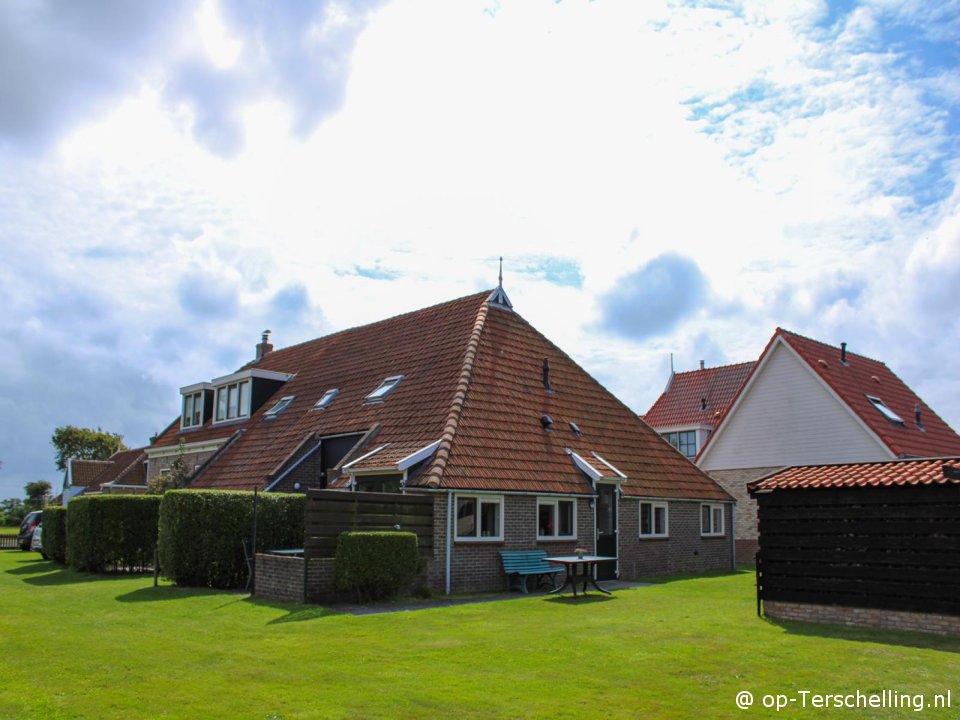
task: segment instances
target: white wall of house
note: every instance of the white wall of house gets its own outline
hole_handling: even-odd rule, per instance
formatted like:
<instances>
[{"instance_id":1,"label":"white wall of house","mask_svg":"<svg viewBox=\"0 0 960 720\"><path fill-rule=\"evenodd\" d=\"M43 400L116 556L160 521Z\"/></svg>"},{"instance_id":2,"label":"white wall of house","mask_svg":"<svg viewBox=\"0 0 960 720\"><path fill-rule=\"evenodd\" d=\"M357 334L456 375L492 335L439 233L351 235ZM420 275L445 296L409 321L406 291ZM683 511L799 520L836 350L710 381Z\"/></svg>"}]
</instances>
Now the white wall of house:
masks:
<instances>
[{"instance_id":1,"label":"white wall of house","mask_svg":"<svg viewBox=\"0 0 960 720\"><path fill-rule=\"evenodd\" d=\"M781 342L770 349L765 364L755 374L753 380L696 465L705 471L711 470L867 461L893 459L893 454L882 445L794 352Z\"/></svg>"}]
</instances>

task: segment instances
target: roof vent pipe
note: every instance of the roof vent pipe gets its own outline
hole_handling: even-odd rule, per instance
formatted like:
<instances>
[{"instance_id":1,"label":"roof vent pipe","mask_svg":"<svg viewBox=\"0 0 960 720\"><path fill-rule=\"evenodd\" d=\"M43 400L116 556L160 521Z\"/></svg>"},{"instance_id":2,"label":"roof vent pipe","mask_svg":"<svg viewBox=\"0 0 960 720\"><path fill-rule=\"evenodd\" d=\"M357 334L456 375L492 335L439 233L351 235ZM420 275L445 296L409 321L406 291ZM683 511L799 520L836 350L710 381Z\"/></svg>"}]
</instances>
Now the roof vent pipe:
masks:
<instances>
[{"instance_id":1,"label":"roof vent pipe","mask_svg":"<svg viewBox=\"0 0 960 720\"><path fill-rule=\"evenodd\" d=\"M553 392L550 381L550 366L548 358L544 358L542 371L543 377L543 385L546 392L551 393Z\"/></svg>"},{"instance_id":2,"label":"roof vent pipe","mask_svg":"<svg viewBox=\"0 0 960 720\"><path fill-rule=\"evenodd\" d=\"M915 421L917 426L922 429L923 428L922 413L922 408L920 404L921 403L917 403L914 410L915 414Z\"/></svg>"},{"instance_id":3,"label":"roof vent pipe","mask_svg":"<svg viewBox=\"0 0 960 720\"><path fill-rule=\"evenodd\" d=\"M699 363L700 370L704 370L705 366L705 363L703 359L701 359Z\"/></svg>"},{"instance_id":4,"label":"roof vent pipe","mask_svg":"<svg viewBox=\"0 0 960 720\"><path fill-rule=\"evenodd\" d=\"M546 431L550 432L553 421L549 415L545 414L541 416L540 421L542 428Z\"/></svg>"},{"instance_id":5,"label":"roof vent pipe","mask_svg":"<svg viewBox=\"0 0 960 720\"><path fill-rule=\"evenodd\" d=\"M705 411L707 408L707 402L706 398L701 398L701 411Z\"/></svg>"},{"instance_id":6,"label":"roof vent pipe","mask_svg":"<svg viewBox=\"0 0 960 720\"><path fill-rule=\"evenodd\" d=\"M846 342L841 342L840 346L841 350L841 361L845 366L847 363L846 350L847 344Z\"/></svg>"},{"instance_id":7,"label":"roof vent pipe","mask_svg":"<svg viewBox=\"0 0 960 720\"><path fill-rule=\"evenodd\" d=\"M256 345L256 361L261 359L272 351L274 346L269 343L269 338L272 332L268 329L262 332L261 343Z\"/></svg>"}]
</instances>

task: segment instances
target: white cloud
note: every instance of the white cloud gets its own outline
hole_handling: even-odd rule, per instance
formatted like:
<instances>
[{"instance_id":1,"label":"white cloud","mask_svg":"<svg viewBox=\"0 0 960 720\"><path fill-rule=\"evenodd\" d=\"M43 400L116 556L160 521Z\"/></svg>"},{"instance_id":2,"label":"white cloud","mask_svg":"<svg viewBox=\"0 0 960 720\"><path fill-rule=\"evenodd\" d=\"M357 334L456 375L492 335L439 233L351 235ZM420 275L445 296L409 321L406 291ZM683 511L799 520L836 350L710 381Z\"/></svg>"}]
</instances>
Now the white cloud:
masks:
<instances>
[{"instance_id":1,"label":"white cloud","mask_svg":"<svg viewBox=\"0 0 960 720\"><path fill-rule=\"evenodd\" d=\"M99 99L95 107L68 106L57 149L29 156L10 144L0 157L0 279L7 311L0 334L36 348L69 347L73 363L106 358L147 385L124 380L131 393L164 387L168 400L89 422L125 432L132 442L177 410L176 387L227 372L249 358L264 327L281 346L495 285L498 255L504 255L505 285L518 310L639 412L645 411L665 383L670 351L679 369L755 358L778 324L882 358L951 422L960 426L960 387L942 358L957 355L960 329L947 312L959 265L955 146L949 113L957 81L954 73L904 60L905 49L883 45L888 22L919 23L925 37L936 38L954 21L925 13L920 3L866 3L843 16L820 2L742 2L702 8L693 3L459 2L400 0L383 6L315 3L302 19L274 10L250 13L240 4L205 3L198 13L167 17L179 42L166 48L140 43L116 57L128 65L117 81L76 72ZM709 291L670 328L639 341L599 330L603 297L616 299L622 281L668 252L692 259ZM43 422L78 422L91 408L72 404ZM40 97L37 117L65 109ZM106 378L92 373L98 392L113 392ZM204 300L229 298L203 313Z\"/></svg>"}]
</instances>

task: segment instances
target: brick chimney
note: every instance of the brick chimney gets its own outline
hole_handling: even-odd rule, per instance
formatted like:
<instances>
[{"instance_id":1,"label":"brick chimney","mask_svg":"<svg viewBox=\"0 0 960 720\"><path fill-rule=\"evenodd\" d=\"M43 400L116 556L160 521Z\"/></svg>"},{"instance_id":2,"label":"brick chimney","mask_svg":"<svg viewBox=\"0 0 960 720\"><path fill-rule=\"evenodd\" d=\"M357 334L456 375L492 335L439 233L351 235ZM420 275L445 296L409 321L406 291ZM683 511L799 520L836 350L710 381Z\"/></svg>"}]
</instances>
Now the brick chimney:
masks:
<instances>
[{"instance_id":1,"label":"brick chimney","mask_svg":"<svg viewBox=\"0 0 960 720\"><path fill-rule=\"evenodd\" d=\"M271 331L268 329L263 332L261 342L256 345L256 360L259 360L268 354L273 350L274 346L268 342Z\"/></svg>"}]
</instances>

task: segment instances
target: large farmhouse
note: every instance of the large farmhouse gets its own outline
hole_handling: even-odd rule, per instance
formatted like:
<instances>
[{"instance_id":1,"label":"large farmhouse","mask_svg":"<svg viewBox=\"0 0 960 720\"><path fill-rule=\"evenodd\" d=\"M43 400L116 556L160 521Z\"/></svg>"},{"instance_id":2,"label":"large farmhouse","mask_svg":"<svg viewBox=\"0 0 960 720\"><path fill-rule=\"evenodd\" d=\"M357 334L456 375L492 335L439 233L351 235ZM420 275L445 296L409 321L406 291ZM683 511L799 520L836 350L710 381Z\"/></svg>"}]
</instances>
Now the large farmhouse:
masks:
<instances>
[{"instance_id":1,"label":"large farmhouse","mask_svg":"<svg viewBox=\"0 0 960 720\"><path fill-rule=\"evenodd\" d=\"M255 360L232 374L182 387L182 414L147 450L149 479L165 471L180 454L192 472L190 487L298 492L313 488L428 494L434 497L435 544L433 583L454 591L492 589L502 585L499 550L540 548L565 555L580 547L617 559L604 569L608 576L632 577L674 571L704 571L731 567L734 502L725 491L681 455L587 373L515 312L502 287L276 351L263 338Z\"/></svg>"}]
</instances>

